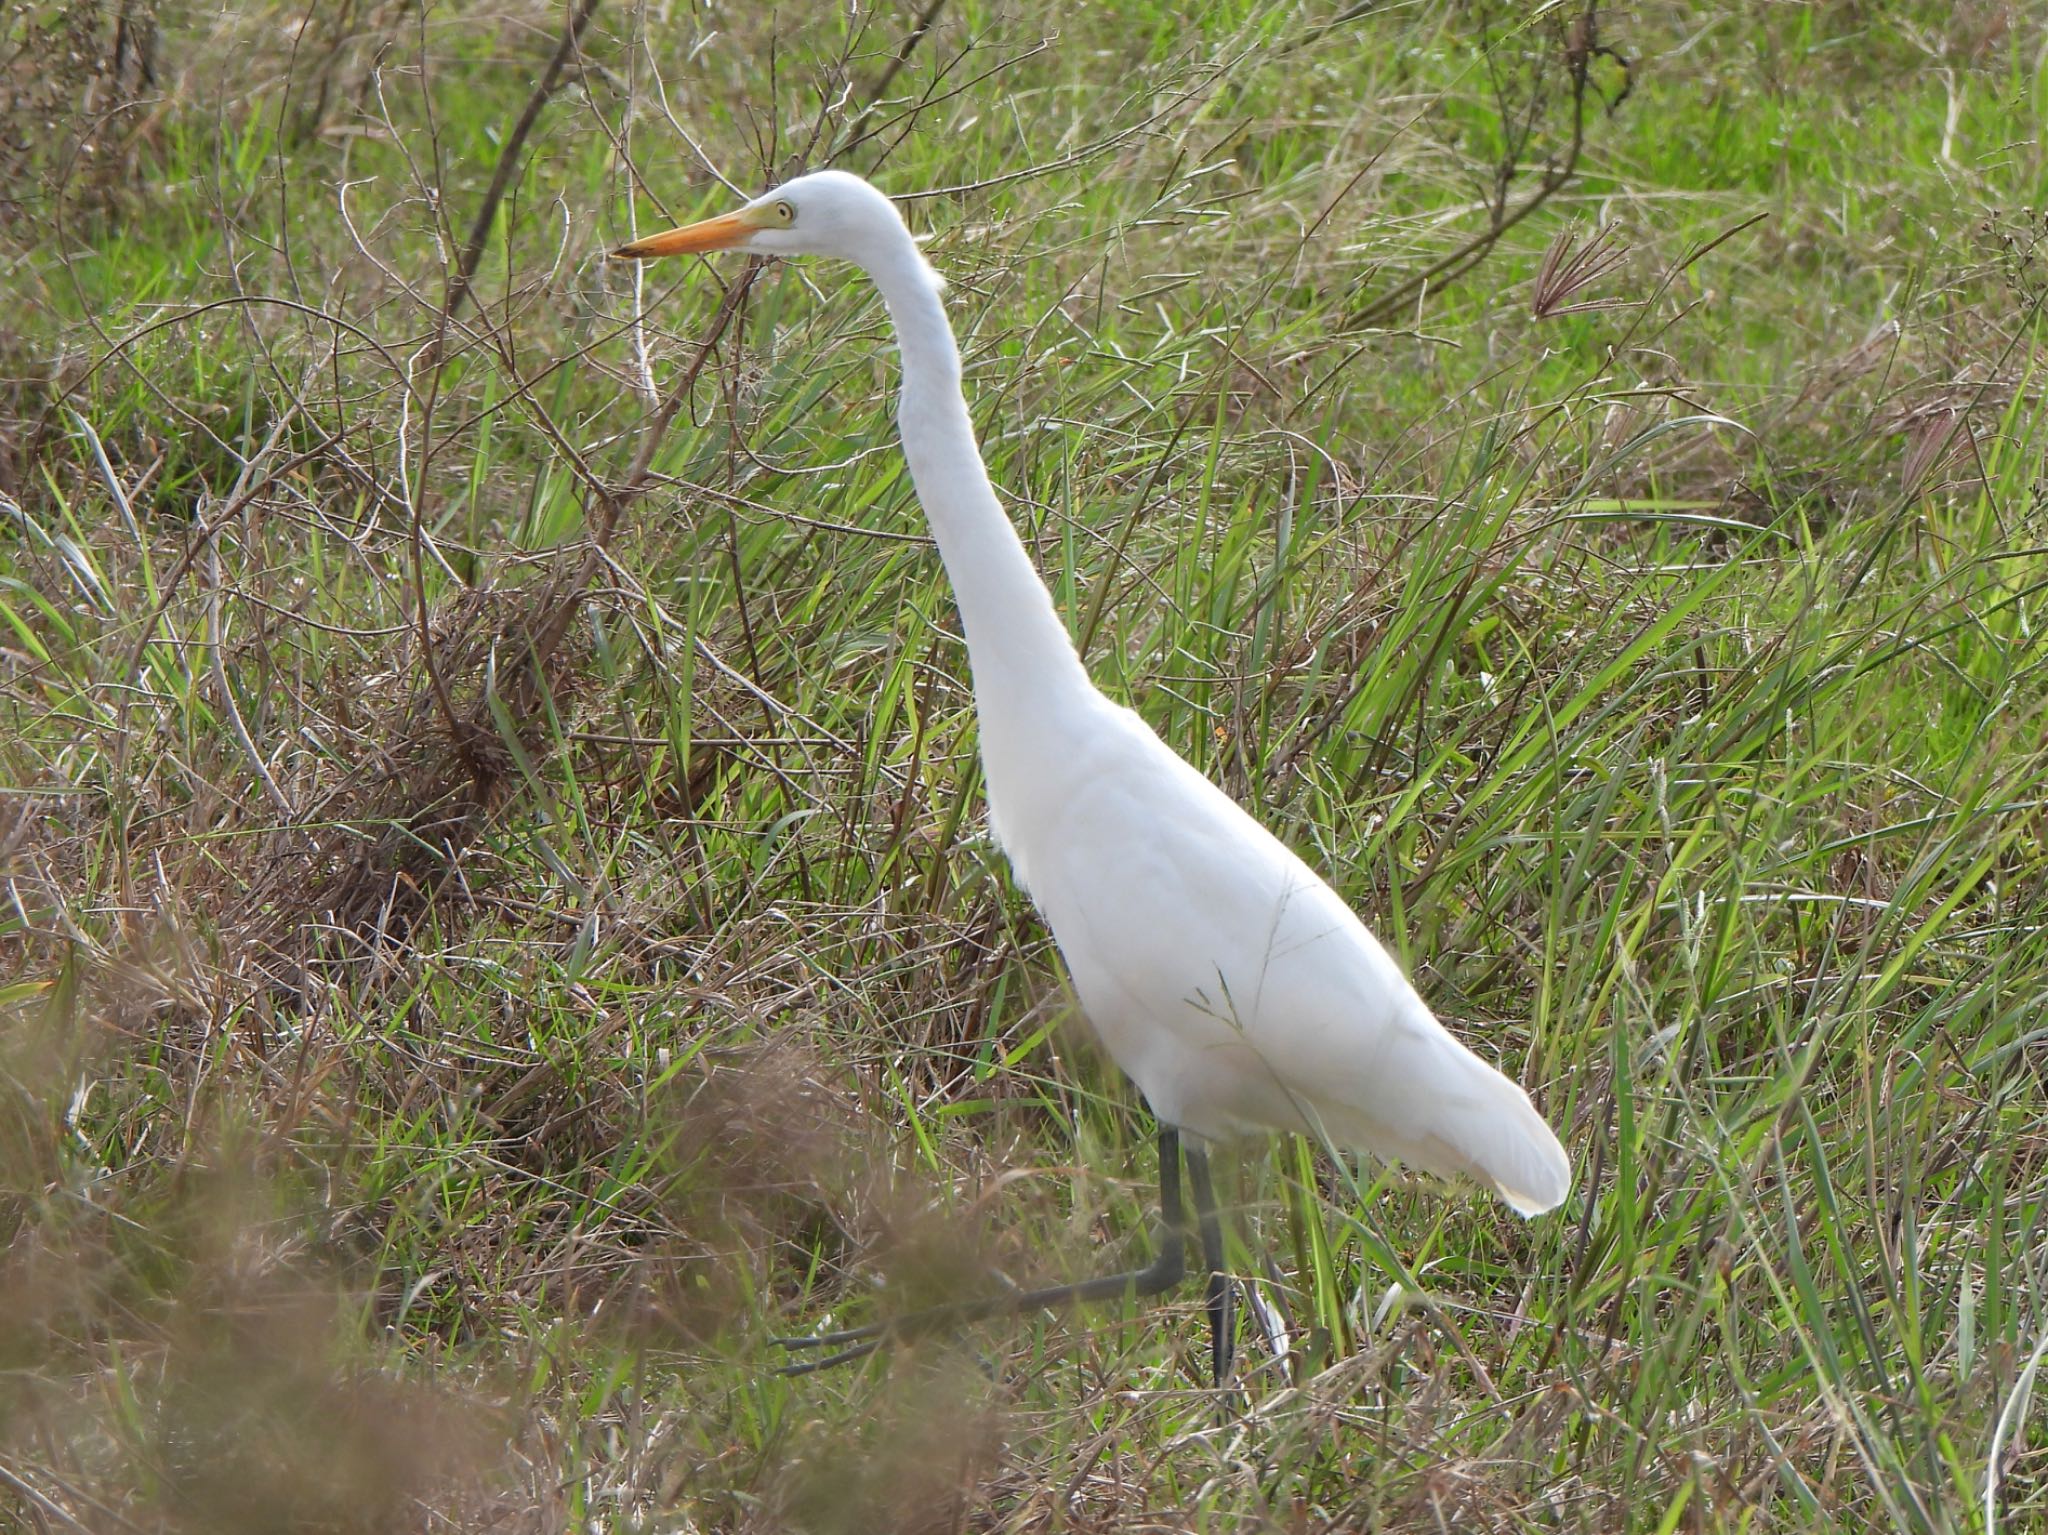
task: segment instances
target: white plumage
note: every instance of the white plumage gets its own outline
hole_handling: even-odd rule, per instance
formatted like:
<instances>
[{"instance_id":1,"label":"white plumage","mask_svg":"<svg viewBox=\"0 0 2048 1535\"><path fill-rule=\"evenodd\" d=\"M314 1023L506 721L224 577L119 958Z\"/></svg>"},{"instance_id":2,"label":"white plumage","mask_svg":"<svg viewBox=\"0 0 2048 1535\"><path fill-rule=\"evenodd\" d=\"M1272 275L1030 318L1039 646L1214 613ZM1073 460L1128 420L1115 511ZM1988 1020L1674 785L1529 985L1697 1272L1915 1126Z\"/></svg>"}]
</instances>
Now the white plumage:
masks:
<instances>
[{"instance_id":1,"label":"white plumage","mask_svg":"<svg viewBox=\"0 0 2048 1535\"><path fill-rule=\"evenodd\" d=\"M999 836L1059 943L1085 1014L1161 1120L1213 1141L1271 1129L1302 1131L1442 1175L1465 1175L1492 1189L1524 1216L1548 1210L1566 1198L1571 1172L1562 1149L1523 1091L1443 1029L1385 950L1323 879L1163 743L1137 715L1096 698L1087 742L1010 815L994 761L987 768Z\"/></svg>"},{"instance_id":2,"label":"white plumage","mask_svg":"<svg viewBox=\"0 0 2048 1535\"><path fill-rule=\"evenodd\" d=\"M735 213L625 246L625 258L728 248L845 257L877 283L895 323L904 367L898 423L916 487L956 592L973 674L993 828L1028 893L1051 926L1087 1017L1163 1123L1207 1140L1266 1130L1302 1131L1441 1174L1473 1178L1527 1216L1556 1207L1570 1190L1570 1162L1524 1091L1446 1032L1378 942L1324 880L1170 748L1136 714L1107 700L1088 679L1044 586L990 486L962 395L960 361L934 275L891 201L856 176L825 171L793 180Z\"/></svg>"}]
</instances>

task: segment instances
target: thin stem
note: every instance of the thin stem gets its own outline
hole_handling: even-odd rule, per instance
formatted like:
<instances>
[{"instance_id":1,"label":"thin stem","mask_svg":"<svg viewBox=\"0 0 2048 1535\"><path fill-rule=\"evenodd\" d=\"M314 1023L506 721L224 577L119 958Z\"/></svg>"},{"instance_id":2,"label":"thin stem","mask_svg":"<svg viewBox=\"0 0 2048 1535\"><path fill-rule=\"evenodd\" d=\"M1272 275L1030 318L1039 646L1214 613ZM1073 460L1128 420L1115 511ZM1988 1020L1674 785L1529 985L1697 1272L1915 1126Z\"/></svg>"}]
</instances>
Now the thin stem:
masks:
<instances>
[{"instance_id":1,"label":"thin stem","mask_svg":"<svg viewBox=\"0 0 2048 1535\"><path fill-rule=\"evenodd\" d=\"M582 36L602 0L582 0L557 49L503 146L491 181L458 257L443 306L444 320L453 319L471 295L472 281L502 202L520 162L523 146L557 87L565 67L577 50Z\"/></svg>"}]
</instances>

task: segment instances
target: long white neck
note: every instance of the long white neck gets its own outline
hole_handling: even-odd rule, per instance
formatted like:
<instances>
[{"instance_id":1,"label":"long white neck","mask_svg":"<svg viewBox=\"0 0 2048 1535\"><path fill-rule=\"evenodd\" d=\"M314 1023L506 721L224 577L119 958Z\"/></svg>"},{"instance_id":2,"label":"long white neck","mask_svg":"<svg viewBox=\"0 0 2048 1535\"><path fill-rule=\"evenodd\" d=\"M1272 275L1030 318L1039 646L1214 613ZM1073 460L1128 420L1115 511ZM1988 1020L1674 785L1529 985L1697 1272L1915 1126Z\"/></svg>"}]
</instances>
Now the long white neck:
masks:
<instances>
[{"instance_id":1,"label":"long white neck","mask_svg":"<svg viewBox=\"0 0 2048 1535\"><path fill-rule=\"evenodd\" d=\"M907 234L902 245L867 267L886 302L898 335L903 374L898 416L902 442L916 489L955 591L972 667L991 780L1002 738L1014 730L1050 727L1065 705L1096 697L1048 591L991 487L964 399L960 357L934 276Z\"/></svg>"}]
</instances>

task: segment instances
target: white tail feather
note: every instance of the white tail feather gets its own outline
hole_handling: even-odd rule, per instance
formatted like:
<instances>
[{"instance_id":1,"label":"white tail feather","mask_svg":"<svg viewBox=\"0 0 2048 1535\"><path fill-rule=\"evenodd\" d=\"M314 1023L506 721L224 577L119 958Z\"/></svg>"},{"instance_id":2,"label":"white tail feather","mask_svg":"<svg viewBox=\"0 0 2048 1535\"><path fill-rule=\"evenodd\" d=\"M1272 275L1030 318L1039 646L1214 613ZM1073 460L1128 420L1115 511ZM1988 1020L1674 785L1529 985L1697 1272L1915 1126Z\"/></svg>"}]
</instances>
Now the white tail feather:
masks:
<instances>
[{"instance_id":1,"label":"white tail feather","mask_svg":"<svg viewBox=\"0 0 2048 1535\"><path fill-rule=\"evenodd\" d=\"M1319 1104L1327 1124L1345 1129L1338 1139L1381 1156L1395 1157L1423 1171L1444 1177L1463 1176L1489 1188L1520 1215L1530 1218L1561 1205L1571 1189L1571 1165L1561 1144L1521 1087L1490 1066L1432 1021L1403 1040L1404 1047L1378 1063L1399 1090L1376 1106L1382 1111L1370 1120Z\"/></svg>"},{"instance_id":2,"label":"white tail feather","mask_svg":"<svg viewBox=\"0 0 2048 1535\"><path fill-rule=\"evenodd\" d=\"M1441 1151L1448 1170L1464 1173L1492 1189L1521 1216L1532 1217L1561 1205L1570 1191L1571 1165L1558 1139L1520 1087L1474 1057L1473 1064L1484 1077L1473 1074L1467 1084L1468 1095L1427 1131L1432 1151Z\"/></svg>"}]
</instances>

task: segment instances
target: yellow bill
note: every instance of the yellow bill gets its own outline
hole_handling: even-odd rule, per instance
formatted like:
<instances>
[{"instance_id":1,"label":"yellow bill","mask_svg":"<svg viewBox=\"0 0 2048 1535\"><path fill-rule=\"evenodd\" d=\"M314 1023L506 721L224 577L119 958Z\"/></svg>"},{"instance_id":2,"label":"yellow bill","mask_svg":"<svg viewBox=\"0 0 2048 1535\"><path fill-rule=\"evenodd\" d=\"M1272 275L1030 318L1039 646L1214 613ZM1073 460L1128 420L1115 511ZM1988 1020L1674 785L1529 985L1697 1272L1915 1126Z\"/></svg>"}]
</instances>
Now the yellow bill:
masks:
<instances>
[{"instance_id":1,"label":"yellow bill","mask_svg":"<svg viewBox=\"0 0 2048 1535\"><path fill-rule=\"evenodd\" d=\"M743 246L765 223L761 210L749 207L636 240L612 251L609 258L617 260L642 260L671 255L712 252Z\"/></svg>"}]
</instances>

